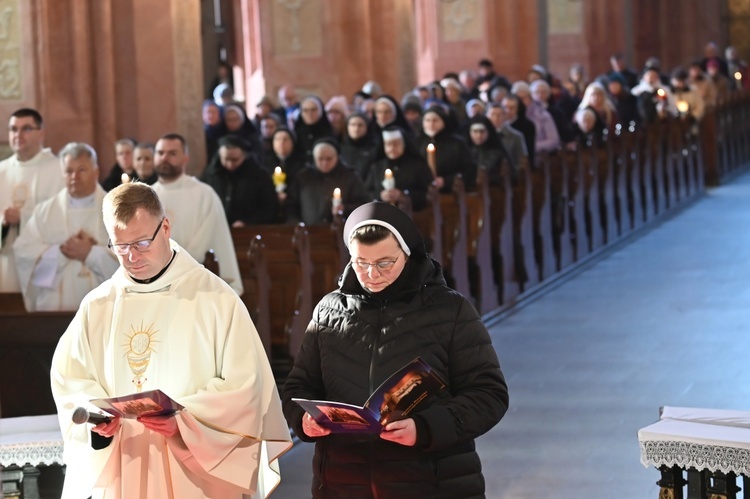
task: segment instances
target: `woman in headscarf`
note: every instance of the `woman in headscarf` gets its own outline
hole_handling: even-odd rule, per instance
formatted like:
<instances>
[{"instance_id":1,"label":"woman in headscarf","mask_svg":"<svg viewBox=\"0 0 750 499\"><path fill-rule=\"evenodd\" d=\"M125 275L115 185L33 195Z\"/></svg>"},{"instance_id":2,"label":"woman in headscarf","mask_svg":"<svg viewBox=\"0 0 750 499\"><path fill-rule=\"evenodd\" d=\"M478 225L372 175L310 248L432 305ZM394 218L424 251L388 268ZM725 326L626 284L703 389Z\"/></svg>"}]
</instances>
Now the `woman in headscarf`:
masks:
<instances>
[{"instance_id":1,"label":"woman in headscarf","mask_svg":"<svg viewBox=\"0 0 750 499\"><path fill-rule=\"evenodd\" d=\"M276 167L281 167L282 171L286 176L285 182L287 191L293 184L298 172L307 168L307 160L304 153L297 143L296 134L285 127L279 127L273 134L271 138L272 151L267 157L263 165L264 169L273 175Z\"/></svg>"},{"instance_id":2,"label":"woman in headscarf","mask_svg":"<svg viewBox=\"0 0 750 499\"><path fill-rule=\"evenodd\" d=\"M357 208L348 218L343 232L352 259L339 280L339 288L325 296L317 305L282 393L283 409L288 422L302 442L315 442L312 491L313 499L337 497L377 497L450 498L485 497L485 484L474 439L492 429L506 413L509 401L507 387L489 334L473 306L462 296L447 286L439 264L428 256L423 240L410 216L388 203L372 202ZM433 372L445 379L446 389L432 391L406 418L386 423L380 433L335 433L315 421L293 398L337 401L361 406L375 389L395 372L412 361L419 356Z\"/></svg>"},{"instance_id":3,"label":"woman in headscarf","mask_svg":"<svg viewBox=\"0 0 750 499\"><path fill-rule=\"evenodd\" d=\"M370 129L370 124L366 116L360 112L355 112L346 120L345 132L340 154L343 161L358 174L363 181L366 181L367 176L371 166L376 159L376 144Z\"/></svg>"},{"instance_id":4,"label":"woman in headscarf","mask_svg":"<svg viewBox=\"0 0 750 499\"><path fill-rule=\"evenodd\" d=\"M406 130L411 130L409 123L406 119L397 101L391 95L382 95L375 100L374 108L375 124L375 133L380 134L384 128L390 125L394 125Z\"/></svg>"},{"instance_id":5,"label":"woman in headscarf","mask_svg":"<svg viewBox=\"0 0 750 499\"><path fill-rule=\"evenodd\" d=\"M223 111L224 117L224 123L227 129L227 133L239 138L246 142L250 148L249 152L260 158L262 154L262 149L260 137L260 133L241 107L235 104L230 104L225 106Z\"/></svg>"},{"instance_id":6,"label":"woman in headscarf","mask_svg":"<svg viewBox=\"0 0 750 499\"><path fill-rule=\"evenodd\" d=\"M510 166L512 163L492 123L485 115L480 114L473 117L469 120L466 134L468 146L473 160L477 167L486 171L490 185L500 185L501 179L501 166L503 160L507 160Z\"/></svg>"},{"instance_id":7,"label":"woman in headscarf","mask_svg":"<svg viewBox=\"0 0 750 499\"><path fill-rule=\"evenodd\" d=\"M444 193L451 192L455 177L460 174L463 178L465 186L469 190L475 186L477 170L466 143L460 138L452 133L448 127L449 119L445 109L438 105L433 105L426 110L423 116L422 126L423 131L418 140L417 147L420 154L430 163L432 154L427 152L428 145L432 144L434 148L435 185Z\"/></svg>"},{"instance_id":8,"label":"woman in headscarf","mask_svg":"<svg viewBox=\"0 0 750 499\"><path fill-rule=\"evenodd\" d=\"M227 130L223 120L221 107L212 100L205 100L203 103L202 112L207 160L210 161L214 156L218 150L218 142L220 138L227 134Z\"/></svg>"},{"instance_id":9,"label":"woman in headscarf","mask_svg":"<svg viewBox=\"0 0 750 499\"><path fill-rule=\"evenodd\" d=\"M320 139L333 136L333 131L330 123L326 115L323 103L317 96L308 96L301 101L299 113L294 123L294 130L298 139L299 146L305 153L309 162L312 163L312 149L315 142Z\"/></svg>"},{"instance_id":10,"label":"woman in headscarf","mask_svg":"<svg viewBox=\"0 0 750 499\"><path fill-rule=\"evenodd\" d=\"M298 172L289 190L287 201L287 221L292 222L302 222L309 225L331 224L335 213L341 212L345 218L357 207L371 200L359 176L339 159L338 143L329 137L317 140L313 148L314 168L306 168ZM339 190L339 207L333 201L335 188Z\"/></svg>"},{"instance_id":11,"label":"woman in headscarf","mask_svg":"<svg viewBox=\"0 0 750 499\"><path fill-rule=\"evenodd\" d=\"M382 140L385 157L379 160L372 166L366 185L371 198L398 205L404 195L408 195L411 199L412 209L419 212L426 206L427 194L433 179L432 174L424 158L416 151L411 143L407 141L405 132L397 126L388 126L382 133ZM386 170L390 170L391 180L386 180Z\"/></svg>"}]
</instances>

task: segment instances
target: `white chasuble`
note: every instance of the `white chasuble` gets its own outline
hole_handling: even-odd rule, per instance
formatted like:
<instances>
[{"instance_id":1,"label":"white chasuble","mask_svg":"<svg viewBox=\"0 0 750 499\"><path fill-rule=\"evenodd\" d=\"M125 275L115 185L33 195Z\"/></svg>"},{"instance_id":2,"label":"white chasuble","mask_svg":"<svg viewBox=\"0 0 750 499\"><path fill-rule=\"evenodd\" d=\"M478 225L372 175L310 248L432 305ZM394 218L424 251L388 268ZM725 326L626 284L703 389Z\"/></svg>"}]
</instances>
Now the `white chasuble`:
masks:
<instances>
[{"instance_id":1,"label":"white chasuble","mask_svg":"<svg viewBox=\"0 0 750 499\"><path fill-rule=\"evenodd\" d=\"M199 262L203 262L207 251L212 248L218 261L220 276L241 296L243 288L231 233L221 201L213 189L192 176L183 175L171 183L156 182L152 187L159 195L171 224L171 237L195 259Z\"/></svg>"},{"instance_id":2,"label":"white chasuble","mask_svg":"<svg viewBox=\"0 0 750 499\"><path fill-rule=\"evenodd\" d=\"M204 268L173 241L176 257L163 275L150 284L137 284L120 267L112 278L88 295L57 347L52 364L52 386L65 443L64 455L67 468L63 497L150 498L221 498L266 497L280 481L277 458L292 446L272 372L262 344L247 311L237 294L223 281ZM72 425L71 414L78 405L95 410L87 401L96 398L118 396L159 388L186 408L176 414L179 436L167 438L146 428L136 420L122 420L122 426L106 449L92 450L90 443L90 425Z\"/></svg>"},{"instance_id":3,"label":"white chasuble","mask_svg":"<svg viewBox=\"0 0 750 499\"><path fill-rule=\"evenodd\" d=\"M119 265L115 256L106 246L108 237L102 218L102 202L106 193L99 185L90 200L81 206L74 204L65 188L54 197L39 204L14 244L15 261L26 308L29 312L42 311L76 310L87 293L112 276ZM68 259L59 251L59 245L82 230L97 241L84 262Z\"/></svg>"},{"instance_id":4,"label":"white chasuble","mask_svg":"<svg viewBox=\"0 0 750 499\"><path fill-rule=\"evenodd\" d=\"M64 187L64 182L60 163L58 159L47 147L38 153L35 157L25 162L19 161L15 155L0 162L0 220L2 220L4 210L9 207L20 208L21 217L20 224L2 227L2 237L0 237L0 292L21 292L15 264L13 244L18 234L22 232L36 205L45 200L52 198Z\"/></svg>"}]
</instances>

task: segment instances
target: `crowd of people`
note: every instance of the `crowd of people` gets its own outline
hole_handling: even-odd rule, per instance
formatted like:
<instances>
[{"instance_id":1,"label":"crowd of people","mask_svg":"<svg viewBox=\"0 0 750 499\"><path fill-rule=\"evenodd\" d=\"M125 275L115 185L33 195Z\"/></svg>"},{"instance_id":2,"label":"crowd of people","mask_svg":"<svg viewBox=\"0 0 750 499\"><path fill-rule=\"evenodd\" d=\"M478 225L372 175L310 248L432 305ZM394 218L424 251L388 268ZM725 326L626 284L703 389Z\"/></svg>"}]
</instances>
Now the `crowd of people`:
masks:
<instances>
[{"instance_id":1,"label":"crowd of people","mask_svg":"<svg viewBox=\"0 0 750 499\"><path fill-rule=\"evenodd\" d=\"M0 165L0 203L3 210L0 250L0 291L23 291L28 310L66 310L75 308L87 291L108 277L113 261L100 225L94 219L104 193L126 181L137 180L154 186L169 212L175 239L199 262L213 249L223 278L239 293L243 291L229 228L261 224L304 222L309 225L330 223L339 212L346 218L356 207L373 200L399 204L407 196L414 211L424 210L431 186L448 193L459 174L468 190L473 189L478 170L485 170L491 183L499 183L501 164L507 160L512 178L526 161L533 166L537 154L597 141L621 127L631 127L676 115L699 123L708 109L735 89L750 85L747 65L730 46L722 58L716 44L709 43L702 58L664 73L658 59L651 56L639 72L627 67L620 53L610 57L611 71L588 80L582 65L574 64L566 78L557 78L541 65L532 65L524 80L512 82L497 72L489 59L480 60L476 69L447 74L438 80L415 88L400 99L383 93L377 82L369 81L349 99L340 94L325 102L313 95L299 98L293 85L280 86L277 106L268 95L259 99L251 118L246 105L234 102L230 77L217 78L212 99L204 102L202 115L209 161L199 178L185 174L190 155L184 137L166 133L154 144L123 138L114 143L116 162L100 182L96 151L84 143L68 144L57 156L43 146L45 130L41 115L33 109L21 109L10 117L9 141L14 154Z\"/></svg>"}]
</instances>

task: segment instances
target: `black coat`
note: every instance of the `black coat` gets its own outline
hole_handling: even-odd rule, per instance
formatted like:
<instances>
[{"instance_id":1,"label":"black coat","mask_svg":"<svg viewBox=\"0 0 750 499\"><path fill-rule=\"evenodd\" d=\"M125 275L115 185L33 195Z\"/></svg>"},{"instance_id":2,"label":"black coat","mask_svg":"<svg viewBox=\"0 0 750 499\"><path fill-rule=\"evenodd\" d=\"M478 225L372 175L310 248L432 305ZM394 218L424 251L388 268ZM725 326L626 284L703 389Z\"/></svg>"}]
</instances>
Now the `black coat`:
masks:
<instances>
[{"instance_id":1,"label":"black coat","mask_svg":"<svg viewBox=\"0 0 750 499\"><path fill-rule=\"evenodd\" d=\"M411 258L403 271L404 285L384 303L363 291L349 265L340 280L340 289L325 296L317 306L292 370L283 390L283 409L289 424L302 441L316 441L313 474L312 495L316 498L484 498L484 481L474 439L488 431L502 418L508 407L507 387L488 333L475 309L459 294L446 286L439 265L432 260ZM303 410L290 398L326 399L362 405L377 386L416 356L422 357L449 385L438 397L423 403L412 416L418 429L417 445L409 447L386 441L376 436L334 434L319 438L306 437L302 429Z\"/></svg>"},{"instance_id":2,"label":"black coat","mask_svg":"<svg viewBox=\"0 0 750 499\"><path fill-rule=\"evenodd\" d=\"M333 221L331 210L333 192L336 187L341 190L342 202L345 216L364 203L371 201L363 183L355 172L340 162L328 173L323 173L315 167L306 168L298 172L288 192L287 205L287 221L292 222L302 222L308 225L317 225L329 223Z\"/></svg>"},{"instance_id":3,"label":"black coat","mask_svg":"<svg viewBox=\"0 0 750 499\"><path fill-rule=\"evenodd\" d=\"M433 179L431 171L425 160L417 155L403 154L400 158L393 160L386 158L380 160L373 164L368 177L366 185L371 198L380 200L380 193L384 190L382 183L386 169L391 169L394 176L395 188L404 191L408 191L414 211L421 211L427 205L427 195Z\"/></svg>"},{"instance_id":4,"label":"black coat","mask_svg":"<svg viewBox=\"0 0 750 499\"><path fill-rule=\"evenodd\" d=\"M208 166L202 175L201 180L212 187L216 192L222 202L227 219L230 226L236 221L241 221L246 225L269 224L278 222L279 207L277 194L271 176L256 163L253 156L248 154L244 162L233 173L223 167L217 157Z\"/></svg>"},{"instance_id":5,"label":"black coat","mask_svg":"<svg viewBox=\"0 0 750 499\"><path fill-rule=\"evenodd\" d=\"M419 140L417 145L419 153L422 157L427 158L426 148L428 144L433 143L435 147L435 153L437 176L443 177L445 182L441 192L446 193L451 192L454 179L458 174L462 175L467 190L473 189L476 184L477 167L472 160L467 144L462 139L444 129L431 138L423 133Z\"/></svg>"}]
</instances>

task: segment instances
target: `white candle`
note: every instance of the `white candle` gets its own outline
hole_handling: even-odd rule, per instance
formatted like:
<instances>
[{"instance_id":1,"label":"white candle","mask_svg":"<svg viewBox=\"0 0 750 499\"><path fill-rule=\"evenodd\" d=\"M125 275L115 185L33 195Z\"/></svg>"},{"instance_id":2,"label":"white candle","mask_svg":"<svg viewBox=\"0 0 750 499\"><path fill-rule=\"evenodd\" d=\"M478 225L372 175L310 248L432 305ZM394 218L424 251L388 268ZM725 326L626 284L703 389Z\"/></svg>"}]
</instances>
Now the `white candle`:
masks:
<instances>
[{"instance_id":1,"label":"white candle","mask_svg":"<svg viewBox=\"0 0 750 499\"><path fill-rule=\"evenodd\" d=\"M341 192L340 188L335 188L333 192L332 203L334 208L340 208L342 203Z\"/></svg>"},{"instance_id":2,"label":"white candle","mask_svg":"<svg viewBox=\"0 0 750 499\"><path fill-rule=\"evenodd\" d=\"M382 183L384 190L391 190L395 188L395 180L391 169L386 169L384 173L384 179Z\"/></svg>"},{"instance_id":3,"label":"white candle","mask_svg":"<svg viewBox=\"0 0 750 499\"><path fill-rule=\"evenodd\" d=\"M127 173L123 173L121 176L121 183L125 184L126 183L130 182L130 178L128 174Z\"/></svg>"},{"instance_id":4,"label":"white candle","mask_svg":"<svg viewBox=\"0 0 750 499\"><path fill-rule=\"evenodd\" d=\"M438 176L437 175L436 170L436 159L435 155L436 151L434 144L430 143L427 147L427 161L430 168L434 177Z\"/></svg>"}]
</instances>

